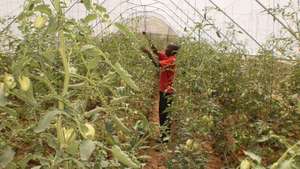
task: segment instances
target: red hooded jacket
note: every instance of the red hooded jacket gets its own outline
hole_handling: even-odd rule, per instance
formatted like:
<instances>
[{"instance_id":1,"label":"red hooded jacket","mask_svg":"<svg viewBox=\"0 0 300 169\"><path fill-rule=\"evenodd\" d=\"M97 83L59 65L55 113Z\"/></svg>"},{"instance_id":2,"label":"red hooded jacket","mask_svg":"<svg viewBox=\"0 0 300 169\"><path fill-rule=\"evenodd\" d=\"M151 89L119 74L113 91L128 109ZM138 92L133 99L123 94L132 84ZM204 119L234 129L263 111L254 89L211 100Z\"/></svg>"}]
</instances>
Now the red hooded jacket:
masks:
<instances>
[{"instance_id":1,"label":"red hooded jacket","mask_svg":"<svg viewBox=\"0 0 300 169\"><path fill-rule=\"evenodd\" d=\"M159 52L160 73L160 92L162 92L170 94L174 93L173 83L175 76L175 70L176 66L175 65L176 57L175 55L171 56L168 57L164 52Z\"/></svg>"}]
</instances>

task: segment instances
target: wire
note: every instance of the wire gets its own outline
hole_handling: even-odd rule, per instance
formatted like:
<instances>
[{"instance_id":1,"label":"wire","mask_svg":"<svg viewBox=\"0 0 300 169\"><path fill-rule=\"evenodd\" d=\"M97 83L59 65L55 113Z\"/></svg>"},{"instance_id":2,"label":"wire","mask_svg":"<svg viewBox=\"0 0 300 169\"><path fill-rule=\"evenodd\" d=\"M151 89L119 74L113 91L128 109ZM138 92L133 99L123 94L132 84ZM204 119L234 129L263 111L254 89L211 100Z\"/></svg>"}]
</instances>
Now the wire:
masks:
<instances>
[{"instance_id":1,"label":"wire","mask_svg":"<svg viewBox=\"0 0 300 169\"><path fill-rule=\"evenodd\" d=\"M300 37L298 37L296 33L290 28L286 25L274 14L266 7L260 2L257 0L255 0L263 9L267 11L267 13L273 17L274 19L275 20L280 24L293 36L299 41L300 41Z\"/></svg>"},{"instance_id":2,"label":"wire","mask_svg":"<svg viewBox=\"0 0 300 169\"><path fill-rule=\"evenodd\" d=\"M64 13L65 14L71 10L80 0L78 0L74 2Z\"/></svg>"},{"instance_id":3,"label":"wire","mask_svg":"<svg viewBox=\"0 0 300 169\"><path fill-rule=\"evenodd\" d=\"M171 12L172 12L174 16L175 16L179 19L182 20L182 18L177 15L176 12L175 12L171 9L164 3L158 0L155 0L155 3L152 4L157 4L157 3L161 4L165 7ZM203 31L210 39L214 41L214 43L218 43L216 39L211 36L207 31L203 30ZM185 16L195 24L197 23L191 18L176 5L178 9L179 8ZM125 1L124 1L118 4L119 5L123 4L124 3L129 3L133 4L135 3L129 2L129 0ZM116 7L109 12L111 12L115 10L115 8L116 8L119 6L116 6ZM100 23L98 23L94 26L96 26ZM151 5L147 5L145 6L150 6ZM144 6L146 5L142 5ZM184 20L183 22L185 22Z\"/></svg>"},{"instance_id":4,"label":"wire","mask_svg":"<svg viewBox=\"0 0 300 169\"><path fill-rule=\"evenodd\" d=\"M99 4L102 5L108 0L104 0Z\"/></svg>"},{"instance_id":5,"label":"wire","mask_svg":"<svg viewBox=\"0 0 300 169\"><path fill-rule=\"evenodd\" d=\"M0 32L0 34L4 33L5 31L9 29L9 28L13 23L17 21L18 17L22 14L17 15L19 16L14 17L12 21L5 26ZM25 2L24 4L19 7L21 7L25 5Z\"/></svg>"},{"instance_id":6,"label":"wire","mask_svg":"<svg viewBox=\"0 0 300 169\"><path fill-rule=\"evenodd\" d=\"M171 12L172 12L172 13L175 17L183 22L185 22L181 17L176 14L176 12L175 12L166 6L166 4L159 2L161 1L157 1L154 3L152 4L161 4L165 7ZM164 10L163 8L156 7L151 4L152 5L149 4L146 6L154 8L158 8ZM166 10L165 12L168 16L169 18L173 18ZM139 5L131 2L127 2L130 4L138 6ZM173 19L171 19L174 21L177 21ZM143 6L145 6L144 4Z\"/></svg>"},{"instance_id":7,"label":"wire","mask_svg":"<svg viewBox=\"0 0 300 169\"><path fill-rule=\"evenodd\" d=\"M10 23L1 30L0 34L1 34L7 30L7 28L8 30L10 26L16 21L18 17L15 17Z\"/></svg>"},{"instance_id":8,"label":"wire","mask_svg":"<svg viewBox=\"0 0 300 169\"><path fill-rule=\"evenodd\" d=\"M167 13L164 9L152 6L149 7L155 8L163 12L168 15L168 17L172 19L177 25L183 29L187 28L185 27L180 24L172 17ZM120 16L118 17L102 31L95 36L97 36L107 29L114 23L118 20L119 17L120 19ZM129 8L122 12L121 15L124 13L125 13L133 8L141 7L139 6L141 5L137 5L137 6ZM163 20L167 20L166 18ZM139 12L142 13L142 12L143 11ZM161 14L160 16L162 16ZM169 23L168 25L170 25Z\"/></svg>"},{"instance_id":9,"label":"wire","mask_svg":"<svg viewBox=\"0 0 300 169\"><path fill-rule=\"evenodd\" d=\"M111 24L104 28L101 32L96 35L96 36L100 36L98 35L103 34L103 32L107 29L114 23L118 21L118 19L122 18L119 16L113 20ZM158 13L153 10L151 11L147 11L145 12L155 14L160 17L158 17L154 16L159 19L161 18L164 19L165 22L167 22L166 20L168 19L166 18L162 15ZM140 13L142 14L146 11L141 10L143 11L136 11L129 14L128 13L129 17L131 15ZM179 24L177 25L183 29L185 28L185 27ZM140 16L136 16L138 17L142 17L144 15L138 15ZM149 15L148 16L152 17L155 15ZM122 14L126 12L126 11L122 13L120 14ZM167 23L167 25L171 25L169 24Z\"/></svg>"},{"instance_id":10,"label":"wire","mask_svg":"<svg viewBox=\"0 0 300 169\"><path fill-rule=\"evenodd\" d=\"M128 11L132 10L132 9L140 7L140 5L136 6L133 6L135 7L128 8L120 13L120 15L116 18L107 26L99 33L95 36L97 36L107 29L115 23L120 17L120 16ZM170 17L168 13L164 10L160 8L156 7L151 7L154 8L163 12ZM172 18L172 19L178 26L182 27L176 20Z\"/></svg>"},{"instance_id":11,"label":"wire","mask_svg":"<svg viewBox=\"0 0 300 169\"><path fill-rule=\"evenodd\" d=\"M157 7L148 5L148 7L149 7L161 10L162 11L167 15L168 15L168 17L172 19L172 21L176 23L177 25L181 25L177 22L177 20L172 17L167 11L162 8ZM144 7L144 5L135 5L135 6L128 8L124 11L121 13L121 15L126 12L132 9L139 8L140 7ZM92 27L94 28L98 25L97 24ZM180 17L176 15L180 20L181 18Z\"/></svg>"},{"instance_id":12,"label":"wire","mask_svg":"<svg viewBox=\"0 0 300 169\"><path fill-rule=\"evenodd\" d=\"M197 24L193 19L180 8L178 7L180 6L176 5L176 2L175 4L173 0L168 0L178 9L186 16L188 20L192 21L195 25ZM218 43L216 39L211 36L207 31L203 30L206 35L216 43Z\"/></svg>"},{"instance_id":13,"label":"wire","mask_svg":"<svg viewBox=\"0 0 300 169\"><path fill-rule=\"evenodd\" d=\"M120 6L126 3L137 5L138 4L136 4L129 2L131 0L124 0L126 1L122 1L119 3L112 9L107 13L109 15L113 12ZM101 21L97 21L93 27L94 28L100 24L101 24ZM149 5L153 5L157 3L153 3L151 4L147 4L147 7ZM146 5L141 5L144 6Z\"/></svg>"},{"instance_id":14,"label":"wire","mask_svg":"<svg viewBox=\"0 0 300 169\"><path fill-rule=\"evenodd\" d=\"M164 19L164 23L165 21L167 25L169 25L171 24L168 24L167 19L166 17L157 12L154 12L157 10L152 10L150 11L146 11L146 13L150 13L153 15L150 15L148 14L149 17L154 17L161 20L162 19ZM138 17L143 17L143 15L145 11L143 10L141 11L136 11L128 14L129 16L132 15L137 14ZM114 23L118 21L118 19L122 18L120 16L116 18L115 17L114 21L101 32L96 35L97 36L101 35L99 34L102 33L107 29ZM185 28L185 27L179 24L177 25L183 29ZM169 26L169 30L170 28L174 33L175 31L171 28ZM142 15L138 15L139 14L140 14ZM155 16L156 15L158 16Z\"/></svg>"},{"instance_id":15,"label":"wire","mask_svg":"<svg viewBox=\"0 0 300 169\"><path fill-rule=\"evenodd\" d=\"M216 8L228 18L236 25L249 37L260 47L263 49L264 49L264 46L257 41L254 37L239 24L231 17L223 10L215 3L213 2L215 1L209 0L209 2L213 4Z\"/></svg>"},{"instance_id":16,"label":"wire","mask_svg":"<svg viewBox=\"0 0 300 169\"><path fill-rule=\"evenodd\" d=\"M158 9L155 10L151 10L147 11L141 10L143 11L136 11L129 14L128 15L140 14L147 13L147 16L148 18L153 17L159 19L159 20L164 19L164 23L165 21L166 23L170 29L174 32L176 32L171 28L170 27L168 21L165 20L168 19L159 13L154 11L157 11ZM144 15L138 15L135 17L144 17ZM184 26L180 25L178 25L179 27L184 28ZM155 14L153 15L151 15L151 14ZM153 16L156 15L158 16ZM149 12L150 14L149 16Z\"/></svg>"},{"instance_id":17,"label":"wire","mask_svg":"<svg viewBox=\"0 0 300 169\"><path fill-rule=\"evenodd\" d=\"M215 24L211 22L205 17L193 6L186 0L184 0L193 10L205 20L208 21L206 22L213 26L214 29L215 27L216 31L220 32L221 35L230 43L237 49L239 49L239 47L234 43L222 32L221 33L221 29L220 31Z\"/></svg>"}]
</instances>

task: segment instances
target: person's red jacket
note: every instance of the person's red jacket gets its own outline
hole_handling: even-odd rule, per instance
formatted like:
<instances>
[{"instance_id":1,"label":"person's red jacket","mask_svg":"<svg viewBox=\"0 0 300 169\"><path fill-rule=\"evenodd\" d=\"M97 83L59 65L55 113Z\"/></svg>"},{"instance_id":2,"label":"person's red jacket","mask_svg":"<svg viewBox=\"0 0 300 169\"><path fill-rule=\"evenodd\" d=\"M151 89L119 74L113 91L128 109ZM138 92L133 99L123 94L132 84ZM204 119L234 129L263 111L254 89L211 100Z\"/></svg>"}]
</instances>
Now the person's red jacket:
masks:
<instances>
[{"instance_id":1,"label":"person's red jacket","mask_svg":"<svg viewBox=\"0 0 300 169\"><path fill-rule=\"evenodd\" d=\"M176 56L169 56L168 58L164 52L160 52L159 54L160 72L160 92L168 93L171 94L174 92L173 83L175 76L175 66Z\"/></svg>"}]
</instances>

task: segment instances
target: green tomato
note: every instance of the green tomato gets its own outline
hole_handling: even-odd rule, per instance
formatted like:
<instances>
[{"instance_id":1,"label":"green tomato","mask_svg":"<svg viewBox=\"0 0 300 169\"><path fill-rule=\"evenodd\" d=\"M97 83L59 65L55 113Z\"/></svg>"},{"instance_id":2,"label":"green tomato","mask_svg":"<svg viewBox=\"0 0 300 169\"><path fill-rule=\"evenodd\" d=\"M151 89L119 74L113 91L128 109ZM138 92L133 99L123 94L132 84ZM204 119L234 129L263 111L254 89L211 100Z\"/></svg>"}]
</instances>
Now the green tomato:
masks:
<instances>
[{"instance_id":1,"label":"green tomato","mask_svg":"<svg viewBox=\"0 0 300 169\"><path fill-rule=\"evenodd\" d=\"M189 139L186 141L186 145L184 146L186 150L191 151L193 151L193 147L194 141L193 139Z\"/></svg>"},{"instance_id":2,"label":"green tomato","mask_svg":"<svg viewBox=\"0 0 300 169\"><path fill-rule=\"evenodd\" d=\"M240 165L240 169L251 169L251 162L248 160L246 159L242 161Z\"/></svg>"},{"instance_id":3,"label":"green tomato","mask_svg":"<svg viewBox=\"0 0 300 169\"><path fill-rule=\"evenodd\" d=\"M16 87L16 83L14 78L11 74L5 73L4 77L4 81L5 85L8 89L12 89Z\"/></svg>"},{"instance_id":4,"label":"green tomato","mask_svg":"<svg viewBox=\"0 0 300 169\"><path fill-rule=\"evenodd\" d=\"M92 124L88 123L85 123L86 130L82 132L83 137L87 139L94 139L95 135L95 129Z\"/></svg>"},{"instance_id":5,"label":"green tomato","mask_svg":"<svg viewBox=\"0 0 300 169\"><path fill-rule=\"evenodd\" d=\"M30 89L31 83L30 79L28 77L24 76L20 76L18 79L18 81L20 85L21 90L26 91L28 91Z\"/></svg>"},{"instance_id":6,"label":"green tomato","mask_svg":"<svg viewBox=\"0 0 300 169\"><path fill-rule=\"evenodd\" d=\"M38 28L38 29L42 28L45 24L46 22L46 18L42 16L38 16L35 21L34 23L34 27Z\"/></svg>"}]
</instances>

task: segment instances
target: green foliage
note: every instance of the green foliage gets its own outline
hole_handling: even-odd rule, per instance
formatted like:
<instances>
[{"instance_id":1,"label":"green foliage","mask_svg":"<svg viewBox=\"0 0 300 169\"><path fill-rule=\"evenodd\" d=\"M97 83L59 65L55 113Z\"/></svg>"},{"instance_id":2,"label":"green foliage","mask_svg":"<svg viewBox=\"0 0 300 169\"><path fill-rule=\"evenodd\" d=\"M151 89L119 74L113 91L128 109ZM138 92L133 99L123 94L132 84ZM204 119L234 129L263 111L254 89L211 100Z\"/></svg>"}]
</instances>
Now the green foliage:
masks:
<instances>
[{"instance_id":1,"label":"green foliage","mask_svg":"<svg viewBox=\"0 0 300 169\"><path fill-rule=\"evenodd\" d=\"M152 134L152 129L146 118L152 107L153 86L159 83L152 79L157 71L149 60L140 50L140 46L148 46L147 40L141 35L133 33L125 25L115 24L119 32L102 37L93 37L93 31L89 24L98 18L105 22L108 18L105 9L89 0L81 1L88 11L87 16L81 20L69 19L63 12L67 6L63 1L55 0L50 5L41 0L28 0L21 15L18 17L19 29L23 37L19 39L12 36L8 29L0 37L0 133L0 167L12 168L141 168L145 156L142 152L147 152L148 137ZM235 51L226 48L231 45L224 42L213 47L205 42L196 42L191 38L175 39L182 47L178 55L175 86L176 90L175 99L170 109L171 117L176 123L174 137L174 154L167 163L168 168L204 168L211 154L218 155L224 160L224 168L236 168L242 159L248 160L244 164L250 162L252 168L262 168L269 166L285 168L298 166L300 126L299 105L299 63L295 64L278 61L268 51L262 51L260 56L252 58L240 53L243 49ZM30 78L30 88L23 90L21 84L13 80L24 76ZM154 38L151 39L161 50L168 42L164 39ZM5 83L5 77L9 73L12 84ZM203 26L198 25L198 30Z\"/></svg>"},{"instance_id":2,"label":"green foliage","mask_svg":"<svg viewBox=\"0 0 300 169\"><path fill-rule=\"evenodd\" d=\"M121 65L118 63L116 63L113 67L120 76L126 83L127 84L133 89L137 91L139 90L138 86L135 84L130 75L127 71L123 69Z\"/></svg>"},{"instance_id":3,"label":"green foliage","mask_svg":"<svg viewBox=\"0 0 300 169\"><path fill-rule=\"evenodd\" d=\"M92 154L96 147L95 143L93 141L89 140L87 140L83 141L80 145L80 154L81 160L85 161L89 161L88 160Z\"/></svg>"},{"instance_id":4,"label":"green foliage","mask_svg":"<svg viewBox=\"0 0 300 169\"><path fill-rule=\"evenodd\" d=\"M50 123L54 120L57 115L62 114L64 114L58 110L53 110L55 111L51 111L47 113L46 114L39 122L37 127L36 127L34 131L37 133L43 132L44 131L48 128L49 128Z\"/></svg>"},{"instance_id":5,"label":"green foliage","mask_svg":"<svg viewBox=\"0 0 300 169\"><path fill-rule=\"evenodd\" d=\"M15 153L12 149L11 147L9 147L5 148L1 153L0 158L0 166L1 168L5 168L13 159L15 155Z\"/></svg>"},{"instance_id":6,"label":"green foliage","mask_svg":"<svg viewBox=\"0 0 300 169\"><path fill-rule=\"evenodd\" d=\"M18 19L19 29L22 34L22 39L15 39L8 30L0 37L0 41L8 41L14 46L6 49L6 43L1 43L0 92L0 120L6 121L0 125L1 132L0 141L0 168L92 168L115 167L121 165L115 160L108 158L111 144L106 133L110 133L111 138L115 140L112 144L117 144L126 150L131 150L131 154L135 154L143 144L145 136L139 136L137 132L124 124L117 118L117 114L134 112L134 108L126 106L121 98L127 98L127 93L122 94L117 91L123 81L130 87L125 91L132 92L138 92L138 88L131 76L120 63L111 61L110 54L97 47L92 34L93 30L88 24L96 19L104 21L108 19L105 9L89 0L81 2L87 7L88 15L84 20L75 20L64 15L67 5L64 1L55 0L50 4L42 0L27 0L23 11ZM107 132L104 124L112 118L118 123L116 129ZM121 135L119 129L131 135L127 136ZM134 126L134 120L129 124ZM128 147L128 143L133 144ZM136 117L135 121L140 120Z\"/></svg>"},{"instance_id":7,"label":"green foliage","mask_svg":"<svg viewBox=\"0 0 300 169\"><path fill-rule=\"evenodd\" d=\"M116 145L115 144L112 148L112 150L111 150L114 157L119 161L125 165L132 168L136 169L140 168L139 164L136 163L132 161L128 155L120 149L121 148Z\"/></svg>"}]
</instances>

